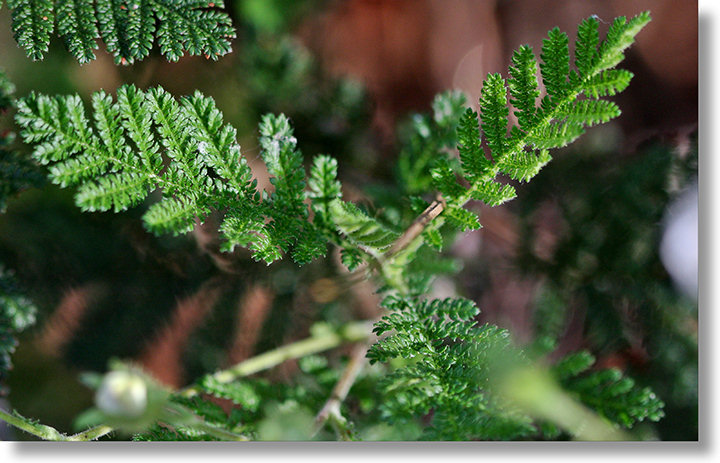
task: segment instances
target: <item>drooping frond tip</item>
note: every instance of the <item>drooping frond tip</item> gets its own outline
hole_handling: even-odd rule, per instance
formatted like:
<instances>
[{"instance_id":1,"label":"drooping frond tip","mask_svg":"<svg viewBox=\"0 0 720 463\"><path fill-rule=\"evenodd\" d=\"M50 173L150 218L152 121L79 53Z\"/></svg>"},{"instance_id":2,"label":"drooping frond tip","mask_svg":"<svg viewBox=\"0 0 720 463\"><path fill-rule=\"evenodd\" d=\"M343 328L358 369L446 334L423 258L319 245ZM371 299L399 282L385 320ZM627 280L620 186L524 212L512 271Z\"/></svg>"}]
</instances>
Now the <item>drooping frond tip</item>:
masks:
<instances>
[{"instance_id":1,"label":"drooping frond tip","mask_svg":"<svg viewBox=\"0 0 720 463\"><path fill-rule=\"evenodd\" d=\"M191 55L200 55L215 60L231 51L230 40L236 36L228 14L217 9L224 7L222 0L212 2L187 0L8 0L8 5L12 12L12 29L18 44L32 60L42 60L47 52L52 34L56 31L74 57L82 64L96 59L94 50L98 49L97 40L102 39L117 64L131 64L147 57L155 42L162 53L169 61L176 61L186 52Z\"/></svg>"}]
</instances>

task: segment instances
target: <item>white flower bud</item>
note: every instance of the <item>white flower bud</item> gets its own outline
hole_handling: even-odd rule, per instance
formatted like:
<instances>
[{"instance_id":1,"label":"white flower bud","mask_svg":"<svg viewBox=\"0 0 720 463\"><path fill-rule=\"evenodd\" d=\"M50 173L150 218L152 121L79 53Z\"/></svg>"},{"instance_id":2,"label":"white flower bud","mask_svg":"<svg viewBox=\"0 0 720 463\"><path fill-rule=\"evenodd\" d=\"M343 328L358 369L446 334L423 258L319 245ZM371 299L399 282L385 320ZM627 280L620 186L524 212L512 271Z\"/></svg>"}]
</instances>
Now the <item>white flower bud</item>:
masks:
<instances>
[{"instance_id":1,"label":"white flower bud","mask_svg":"<svg viewBox=\"0 0 720 463\"><path fill-rule=\"evenodd\" d=\"M145 382L139 375L126 371L114 371L105 375L95 397L96 404L100 410L110 415L129 417L137 417L143 414L147 405L147 388Z\"/></svg>"}]
</instances>

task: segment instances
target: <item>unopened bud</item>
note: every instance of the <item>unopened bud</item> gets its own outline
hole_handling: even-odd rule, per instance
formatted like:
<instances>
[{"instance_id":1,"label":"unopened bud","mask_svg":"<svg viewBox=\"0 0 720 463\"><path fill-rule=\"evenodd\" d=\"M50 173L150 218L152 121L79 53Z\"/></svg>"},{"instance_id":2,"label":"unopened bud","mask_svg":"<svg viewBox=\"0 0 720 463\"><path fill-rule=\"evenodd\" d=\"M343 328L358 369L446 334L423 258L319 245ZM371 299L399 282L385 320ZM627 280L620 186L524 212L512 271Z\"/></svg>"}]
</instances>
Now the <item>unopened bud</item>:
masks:
<instances>
[{"instance_id":1,"label":"unopened bud","mask_svg":"<svg viewBox=\"0 0 720 463\"><path fill-rule=\"evenodd\" d=\"M96 404L100 410L110 415L129 417L137 417L143 414L147 405L147 388L143 378L136 374L126 371L113 371L105 375L95 397Z\"/></svg>"}]
</instances>

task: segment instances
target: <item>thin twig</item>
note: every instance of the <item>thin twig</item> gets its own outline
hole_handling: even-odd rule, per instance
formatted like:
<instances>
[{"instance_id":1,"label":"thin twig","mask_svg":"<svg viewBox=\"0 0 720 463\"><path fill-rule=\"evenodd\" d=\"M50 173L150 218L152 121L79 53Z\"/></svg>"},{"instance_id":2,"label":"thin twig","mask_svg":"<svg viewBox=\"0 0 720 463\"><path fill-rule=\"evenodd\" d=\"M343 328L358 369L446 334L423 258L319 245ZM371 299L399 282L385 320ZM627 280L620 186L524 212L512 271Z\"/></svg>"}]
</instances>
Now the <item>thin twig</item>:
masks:
<instances>
[{"instance_id":1,"label":"thin twig","mask_svg":"<svg viewBox=\"0 0 720 463\"><path fill-rule=\"evenodd\" d=\"M316 416L315 421L314 436L321 429L330 418L333 418L332 423L337 434L342 438L346 438L346 432L339 426L347 422L340 412L340 406L343 402L365 363L368 344L364 343L356 345L352 352L348 363L340 378L334 387L329 398Z\"/></svg>"},{"instance_id":2,"label":"thin twig","mask_svg":"<svg viewBox=\"0 0 720 463\"><path fill-rule=\"evenodd\" d=\"M399 238L398 238L389 251L382 256L382 261L387 261L403 250L419 236L420 236L430 223L443 212L446 206L446 202L439 194L434 201L420 214Z\"/></svg>"},{"instance_id":3,"label":"thin twig","mask_svg":"<svg viewBox=\"0 0 720 463\"><path fill-rule=\"evenodd\" d=\"M274 349L244 361L230 368L218 372L212 375L213 379L221 383L229 383L241 377L247 376L271 368L291 359L299 358L331 349L345 343L350 343L365 340L371 335L373 321L362 321L349 323L337 331L330 331L319 336L312 337ZM183 396L193 396L200 392L198 386L192 386L179 391Z\"/></svg>"},{"instance_id":4,"label":"thin twig","mask_svg":"<svg viewBox=\"0 0 720 463\"><path fill-rule=\"evenodd\" d=\"M339 294L348 290L356 284L369 279L373 270L382 275L382 267L393 260L400 253L411 245L446 208L446 202L442 196L438 194L436 198L412 223L395 242L389 250L375 259L372 255L373 260L350 273L338 276L333 279L335 288Z\"/></svg>"}]
</instances>

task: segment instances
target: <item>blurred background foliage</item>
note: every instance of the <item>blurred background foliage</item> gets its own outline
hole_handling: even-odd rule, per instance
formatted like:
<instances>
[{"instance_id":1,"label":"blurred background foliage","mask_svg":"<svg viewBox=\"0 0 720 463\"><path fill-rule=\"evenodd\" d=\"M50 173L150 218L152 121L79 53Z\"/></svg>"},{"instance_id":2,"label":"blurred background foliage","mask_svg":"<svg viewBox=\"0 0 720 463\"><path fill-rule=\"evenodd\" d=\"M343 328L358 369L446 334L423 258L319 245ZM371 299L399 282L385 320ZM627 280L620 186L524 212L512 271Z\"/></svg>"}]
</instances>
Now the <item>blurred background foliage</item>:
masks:
<instances>
[{"instance_id":1,"label":"blurred background foliage","mask_svg":"<svg viewBox=\"0 0 720 463\"><path fill-rule=\"evenodd\" d=\"M666 419L643 430L648 436L666 440L697 440L697 299L678 291L658 255L668 206L697 179L697 4L682 0L606 1L537 0L455 1L452 9L440 0L399 1L245 0L226 2L238 34L231 53L216 63L192 56L170 65L156 52L135 66L115 67L111 56L101 51L96 61L80 66L55 39L44 62L30 62L12 40L8 8L0 9L0 63L22 96L33 90L52 94L77 92L85 98L101 88L111 92L124 82L146 87L159 84L177 96L198 90L215 99L227 122L237 126L241 145L262 187L269 183L258 162L257 124L263 112L283 112L291 118L300 147L307 157L323 152L337 157L346 197L367 206L386 205L390 214L399 194L396 165L404 146L412 146L402 132L413 111L428 112L435 93L458 87L475 103L485 74L506 71L512 49L525 42L539 50L542 36L554 25L571 32L580 20L594 13L605 20L650 9L653 19L629 53L626 67L636 74L629 88L617 100L624 114L610 124L592 130L569 149L557 151L554 161L531 184L518 187L519 199L499 208L478 207L484 229L463 235L444 253L462 265L457 277L440 277L432 287L435 297L459 294L479 303L481 320L509 328L516 342L546 350L555 358L585 348L598 358L597 367L617 367L657 393L666 404ZM205 373L308 335L311 325L320 320L336 323L379 315L372 285L359 285L340 299L329 284L340 268L336 254L299 269L291 261L262 266L242 251L222 256L211 221L187 236L157 238L145 232L139 219L143 206L120 214L82 213L73 204L72 193L47 185L27 189L10 200L0 220L0 262L14 271L15 284L38 307L36 326L21 336L6 399L23 414L70 431L74 417L91 403L91 393L76 381L79 371L104 371L109 357L134 358L166 385L182 386ZM348 352L342 351L289 363L249 381L237 408L228 403L207 403L207 415L235 413L238 422L254 422L261 437L297 439L329 394ZM383 369L375 365L363 372L344 406L359 438L399 440L417 437L419 430L378 425L376 386ZM1 118L0 133L14 130L10 116ZM276 402L258 404L257 397L276 397ZM279 430L277 420L296 424Z\"/></svg>"}]
</instances>

